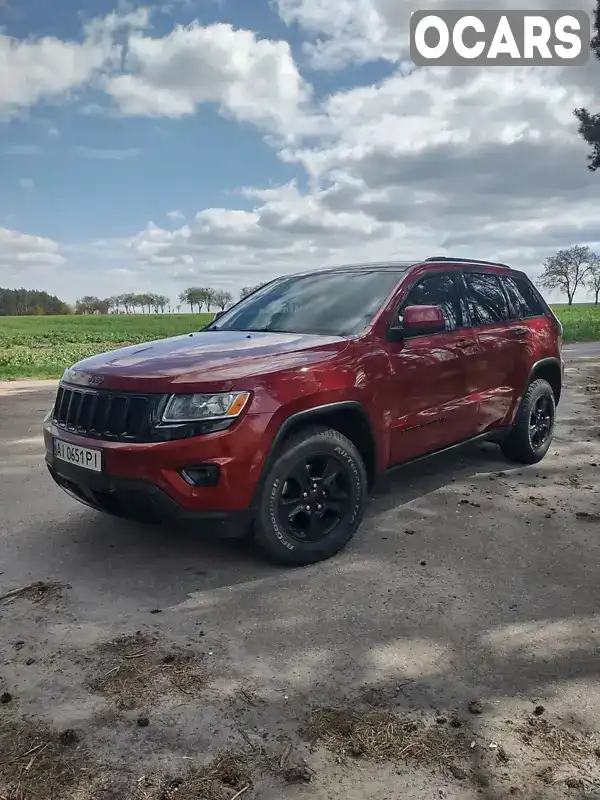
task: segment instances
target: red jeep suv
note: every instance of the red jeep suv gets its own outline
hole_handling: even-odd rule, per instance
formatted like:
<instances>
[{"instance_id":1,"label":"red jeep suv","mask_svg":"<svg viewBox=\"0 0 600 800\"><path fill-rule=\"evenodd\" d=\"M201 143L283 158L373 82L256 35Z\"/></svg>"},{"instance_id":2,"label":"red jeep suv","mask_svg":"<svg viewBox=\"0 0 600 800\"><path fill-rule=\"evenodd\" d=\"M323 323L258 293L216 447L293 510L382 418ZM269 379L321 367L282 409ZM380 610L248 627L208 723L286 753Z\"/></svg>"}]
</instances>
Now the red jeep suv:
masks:
<instances>
[{"instance_id":1,"label":"red jeep suv","mask_svg":"<svg viewBox=\"0 0 600 800\"><path fill-rule=\"evenodd\" d=\"M550 446L563 379L562 326L525 274L498 263L434 256L424 261L347 266L279 278L266 284L217 317L201 331L124 348L86 359L64 372L53 409L44 421L47 466L55 482L73 497L95 509L128 518L191 525L200 532L216 526L226 536L250 534L266 557L287 565L303 565L326 559L346 546L360 525L368 493L378 476L390 468L474 439L489 439L499 444L508 460L528 464L540 461Z\"/></svg>"}]
</instances>

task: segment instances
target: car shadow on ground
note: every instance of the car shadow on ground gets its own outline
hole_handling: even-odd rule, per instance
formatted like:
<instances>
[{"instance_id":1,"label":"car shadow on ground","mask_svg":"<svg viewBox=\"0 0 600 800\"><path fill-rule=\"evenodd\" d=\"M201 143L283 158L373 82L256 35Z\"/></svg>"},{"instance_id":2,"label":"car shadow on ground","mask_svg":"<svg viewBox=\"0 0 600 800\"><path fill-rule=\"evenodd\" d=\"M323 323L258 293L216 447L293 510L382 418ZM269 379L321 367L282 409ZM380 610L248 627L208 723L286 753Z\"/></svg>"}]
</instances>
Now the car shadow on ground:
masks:
<instances>
[{"instance_id":1,"label":"car shadow on ground","mask_svg":"<svg viewBox=\"0 0 600 800\"><path fill-rule=\"evenodd\" d=\"M223 539L191 530L180 530L173 526L146 524L123 520L82 508L69 498L64 499L74 511L62 523L51 523L45 530L45 539L61 552L61 572L80 575L82 581L112 584L120 593L144 597L151 603L158 597L165 603L180 602L188 593L236 585L290 572L290 568L267 564L248 540ZM370 499L363 527L358 531L348 550L353 554L368 555L371 544L370 528L377 526L380 514L395 508L399 513L405 505L447 486L508 466L495 446L471 446L445 454L431 457L417 464L394 471L383 478Z\"/></svg>"}]
</instances>

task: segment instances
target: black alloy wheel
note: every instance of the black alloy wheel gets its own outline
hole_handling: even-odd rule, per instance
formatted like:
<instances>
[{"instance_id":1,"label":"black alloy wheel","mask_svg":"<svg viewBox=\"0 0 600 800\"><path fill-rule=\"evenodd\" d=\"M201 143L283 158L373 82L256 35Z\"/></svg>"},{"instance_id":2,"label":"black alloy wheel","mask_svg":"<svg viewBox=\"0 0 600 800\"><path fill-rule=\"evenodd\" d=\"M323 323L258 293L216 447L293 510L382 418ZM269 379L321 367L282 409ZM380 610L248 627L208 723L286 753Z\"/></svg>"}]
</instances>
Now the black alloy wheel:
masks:
<instances>
[{"instance_id":1,"label":"black alloy wheel","mask_svg":"<svg viewBox=\"0 0 600 800\"><path fill-rule=\"evenodd\" d=\"M554 409L551 399L548 395L543 394L536 399L532 406L529 421L529 432L531 444L536 450L542 447L551 433Z\"/></svg>"},{"instance_id":2,"label":"black alloy wheel","mask_svg":"<svg viewBox=\"0 0 600 800\"><path fill-rule=\"evenodd\" d=\"M301 542L315 542L331 533L339 524L343 524L345 517L350 517L352 511L350 493L351 478L348 465L331 455L315 455L301 458L287 476L278 499L279 517L292 537Z\"/></svg>"}]
</instances>

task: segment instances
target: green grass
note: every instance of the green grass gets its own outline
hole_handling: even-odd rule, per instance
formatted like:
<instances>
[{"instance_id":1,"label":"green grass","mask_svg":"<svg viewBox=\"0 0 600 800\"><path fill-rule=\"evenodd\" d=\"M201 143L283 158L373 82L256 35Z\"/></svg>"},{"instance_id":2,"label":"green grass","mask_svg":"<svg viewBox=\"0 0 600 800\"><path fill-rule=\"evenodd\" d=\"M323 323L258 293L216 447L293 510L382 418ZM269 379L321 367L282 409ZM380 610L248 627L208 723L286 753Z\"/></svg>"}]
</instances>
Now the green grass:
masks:
<instances>
[{"instance_id":1,"label":"green grass","mask_svg":"<svg viewBox=\"0 0 600 800\"><path fill-rule=\"evenodd\" d=\"M595 341L600 340L600 307L593 304L574 304L573 306L563 305L554 305L553 309L563 324L564 330L564 341L568 342L587 341Z\"/></svg>"},{"instance_id":2,"label":"green grass","mask_svg":"<svg viewBox=\"0 0 600 800\"><path fill-rule=\"evenodd\" d=\"M59 378L65 369L83 358L120 347L198 330L209 322L213 314L141 315L0 317L0 379L41 378Z\"/></svg>"},{"instance_id":3,"label":"green grass","mask_svg":"<svg viewBox=\"0 0 600 800\"><path fill-rule=\"evenodd\" d=\"M179 315L145 315L0 317L0 379L39 378L59 378L65 368L86 357L120 347L198 330L209 321L212 314L183 314ZM553 307L564 325L564 338L566 342L600 340L600 307L589 304L578 304L573 306L557 305Z\"/></svg>"}]
</instances>

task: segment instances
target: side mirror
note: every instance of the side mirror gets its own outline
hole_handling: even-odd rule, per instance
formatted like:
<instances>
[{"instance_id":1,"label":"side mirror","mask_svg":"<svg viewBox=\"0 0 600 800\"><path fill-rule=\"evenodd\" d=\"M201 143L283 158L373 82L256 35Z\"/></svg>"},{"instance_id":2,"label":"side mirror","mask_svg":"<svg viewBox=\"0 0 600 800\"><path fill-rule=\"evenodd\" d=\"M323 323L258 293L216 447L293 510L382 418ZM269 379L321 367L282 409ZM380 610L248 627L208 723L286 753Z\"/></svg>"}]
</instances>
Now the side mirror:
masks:
<instances>
[{"instance_id":1,"label":"side mirror","mask_svg":"<svg viewBox=\"0 0 600 800\"><path fill-rule=\"evenodd\" d=\"M213 321L215 321L222 316L225 312L223 311L220 311L216 312L213 318Z\"/></svg>"},{"instance_id":2,"label":"side mirror","mask_svg":"<svg viewBox=\"0 0 600 800\"><path fill-rule=\"evenodd\" d=\"M394 334L393 338L398 338L397 334L402 332L402 338L407 337L432 334L444 331L446 327L444 316L439 306L424 306L409 306L404 309L402 328L398 328L392 329Z\"/></svg>"}]
</instances>

